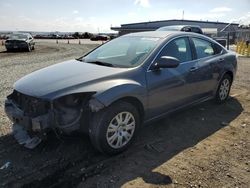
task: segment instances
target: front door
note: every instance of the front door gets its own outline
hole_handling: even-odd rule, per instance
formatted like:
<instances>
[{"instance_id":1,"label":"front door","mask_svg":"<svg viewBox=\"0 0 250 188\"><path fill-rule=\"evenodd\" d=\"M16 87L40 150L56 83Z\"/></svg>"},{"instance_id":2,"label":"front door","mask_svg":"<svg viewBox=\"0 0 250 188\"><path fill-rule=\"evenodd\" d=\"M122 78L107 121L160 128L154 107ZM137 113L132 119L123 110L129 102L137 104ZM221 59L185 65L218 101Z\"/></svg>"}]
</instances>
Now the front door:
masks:
<instances>
[{"instance_id":1,"label":"front door","mask_svg":"<svg viewBox=\"0 0 250 188\"><path fill-rule=\"evenodd\" d=\"M148 93L148 112L149 118L157 116L169 111L173 110L188 103L192 101L193 93L195 93L196 88L194 80L195 75L193 74L192 70L196 65L197 61L193 61L193 57L191 51L189 40L187 37L180 37L169 42L162 50L156 58L149 69L146 74ZM171 56L177 58L181 62L179 66L175 68L167 68L156 70L151 70L153 66L161 56Z\"/></svg>"}]
</instances>

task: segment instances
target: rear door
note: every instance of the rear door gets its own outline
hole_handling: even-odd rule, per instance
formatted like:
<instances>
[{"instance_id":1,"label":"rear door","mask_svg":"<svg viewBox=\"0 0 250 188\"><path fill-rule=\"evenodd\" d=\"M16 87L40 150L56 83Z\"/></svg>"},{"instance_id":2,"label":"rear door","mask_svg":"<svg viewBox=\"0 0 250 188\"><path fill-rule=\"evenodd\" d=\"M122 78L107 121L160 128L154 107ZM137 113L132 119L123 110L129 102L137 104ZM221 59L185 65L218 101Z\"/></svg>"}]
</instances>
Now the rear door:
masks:
<instances>
[{"instance_id":1,"label":"rear door","mask_svg":"<svg viewBox=\"0 0 250 188\"><path fill-rule=\"evenodd\" d=\"M219 75L218 63L225 61L224 60L221 56L220 51L216 48L214 43L210 41L200 38L193 37L191 38L193 46L194 47L197 61L197 67L195 71L196 77L197 87L197 91L199 94L199 98L205 97L213 94L213 92L217 84L217 80Z\"/></svg>"},{"instance_id":2,"label":"rear door","mask_svg":"<svg viewBox=\"0 0 250 188\"><path fill-rule=\"evenodd\" d=\"M158 59L164 56L171 56L179 59L181 63L178 67L174 68L167 68L156 70L151 70L151 68L147 71L146 76L148 91L149 116L153 117L175 109L188 103L192 101L193 94L195 91L196 86L194 80L195 75L190 71L194 67L196 63L193 59L189 39L188 37L181 37L172 40L162 49L153 62L151 66L157 63Z\"/></svg>"}]
</instances>

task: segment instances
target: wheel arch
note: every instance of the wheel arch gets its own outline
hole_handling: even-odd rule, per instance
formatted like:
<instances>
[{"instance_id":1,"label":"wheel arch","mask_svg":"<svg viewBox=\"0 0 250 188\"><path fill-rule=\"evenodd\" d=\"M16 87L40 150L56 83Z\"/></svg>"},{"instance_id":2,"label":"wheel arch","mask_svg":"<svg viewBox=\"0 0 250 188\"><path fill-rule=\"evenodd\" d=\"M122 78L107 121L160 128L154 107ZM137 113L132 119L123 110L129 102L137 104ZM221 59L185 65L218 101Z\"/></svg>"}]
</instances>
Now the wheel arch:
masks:
<instances>
[{"instance_id":1,"label":"wheel arch","mask_svg":"<svg viewBox=\"0 0 250 188\"><path fill-rule=\"evenodd\" d=\"M229 75L231 78L233 82L234 78L234 75L232 71L228 70L229 71L226 71L223 75L221 79L226 75Z\"/></svg>"},{"instance_id":2,"label":"wheel arch","mask_svg":"<svg viewBox=\"0 0 250 188\"><path fill-rule=\"evenodd\" d=\"M140 121L143 121L144 117L145 111L143 104L139 99L133 96L125 96L127 97L123 97L116 100L111 103L110 105L117 102L122 101L129 103L136 107L139 113L140 117Z\"/></svg>"},{"instance_id":3,"label":"wheel arch","mask_svg":"<svg viewBox=\"0 0 250 188\"><path fill-rule=\"evenodd\" d=\"M213 95L216 95L217 91L219 87L219 84L225 75L229 75L230 76L232 80L231 79L232 83L234 79L234 75L233 71L229 70L226 70L222 75L221 73L221 77L219 79L215 89L213 93Z\"/></svg>"}]
</instances>

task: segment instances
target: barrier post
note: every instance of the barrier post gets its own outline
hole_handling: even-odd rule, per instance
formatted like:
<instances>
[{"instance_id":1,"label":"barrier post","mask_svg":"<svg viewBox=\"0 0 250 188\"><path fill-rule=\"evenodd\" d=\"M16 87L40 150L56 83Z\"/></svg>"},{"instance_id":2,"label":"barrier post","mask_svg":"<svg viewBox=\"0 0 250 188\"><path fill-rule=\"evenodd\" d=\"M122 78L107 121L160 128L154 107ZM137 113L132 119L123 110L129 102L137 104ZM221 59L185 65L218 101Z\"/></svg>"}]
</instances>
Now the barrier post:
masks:
<instances>
[{"instance_id":1,"label":"barrier post","mask_svg":"<svg viewBox=\"0 0 250 188\"><path fill-rule=\"evenodd\" d=\"M245 55L246 48L246 44L245 43L243 44L242 55Z\"/></svg>"},{"instance_id":2,"label":"barrier post","mask_svg":"<svg viewBox=\"0 0 250 188\"><path fill-rule=\"evenodd\" d=\"M2 45L3 47L4 45L4 41L3 39L1 43Z\"/></svg>"},{"instance_id":3,"label":"barrier post","mask_svg":"<svg viewBox=\"0 0 250 188\"><path fill-rule=\"evenodd\" d=\"M80 38L79 40L79 46L81 43Z\"/></svg>"},{"instance_id":4,"label":"barrier post","mask_svg":"<svg viewBox=\"0 0 250 188\"><path fill-rule=\"evenodd\" d=\"M56 41L56 44L58 44L58 38Z\"/></svg>"},{"instance_id":5,"label":"barrier post","mask_svg":"<svg viewBox=\"0 0 250 188\"><path fill-rule=\"evenodd\" d=\"M69 43L69 38L68 40L68 45Z\"/></svg>"},{"instance_id":6,"label":"barrier post","mask_svg":"<svg viewBox=\"0 0 250 188\"><path fill-rule=\"evenodd\" d=\"M239 50L239 54L241 54L242 53L243 43L241 40Z\"/></svg>"},{"instance_id":7,"label":"barrier post","mask_svg":"<svg viewBox=\"0 0 250 188\"><path fill-rule=\"evenodd\" d=\"M238 54L239 48L239 42L236 42L236 51Z\"/></svg>"},{"instance_id":8,"label":"barrier post","mask_svg":"<svg viewBox=\"0 0 250 188\"><path fill-rule=\"evenodd\" d=\"M250 56L250 45L248 45L247 54L247 56Z\"/></svg>"},{"instance_id":9,"label":"barrier post","mask_svg":"<svg viewBox=\"0 0 250 188\"><path fill-rule=\"evenodd\" d=\"M250 55L250 46L249 43L247 49L246 54L248 58Z\"/></svg>"}]
</instances>

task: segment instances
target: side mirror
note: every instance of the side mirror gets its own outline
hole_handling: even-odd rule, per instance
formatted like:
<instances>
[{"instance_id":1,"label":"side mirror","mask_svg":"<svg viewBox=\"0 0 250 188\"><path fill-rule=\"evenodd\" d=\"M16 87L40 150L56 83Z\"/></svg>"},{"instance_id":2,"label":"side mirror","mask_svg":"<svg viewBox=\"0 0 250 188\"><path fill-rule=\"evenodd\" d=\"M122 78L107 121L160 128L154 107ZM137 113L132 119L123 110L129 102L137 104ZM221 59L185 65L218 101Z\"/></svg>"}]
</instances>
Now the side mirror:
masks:
<instances>
[{"instance_id":1,"label":"side mirror","mask_svg":"<svg viewBox=\"0 0 250 188\"><path fill-rule=\"evenodd\" d=\"M33 37L29 37L30 41L32 38Z\"/></svg>"},{"instance_id":2,"label":"side mirror","mask_svg":"<svg viewBox=\"0 0 250 188\"><path fill-rule=\"evenodd\" d=\"M175 67L179 66L180 62L178 59L170 56L162 56L155 64L155 68L153 69L166 68L177 68Z\"/></svg>"}]
</instances>

